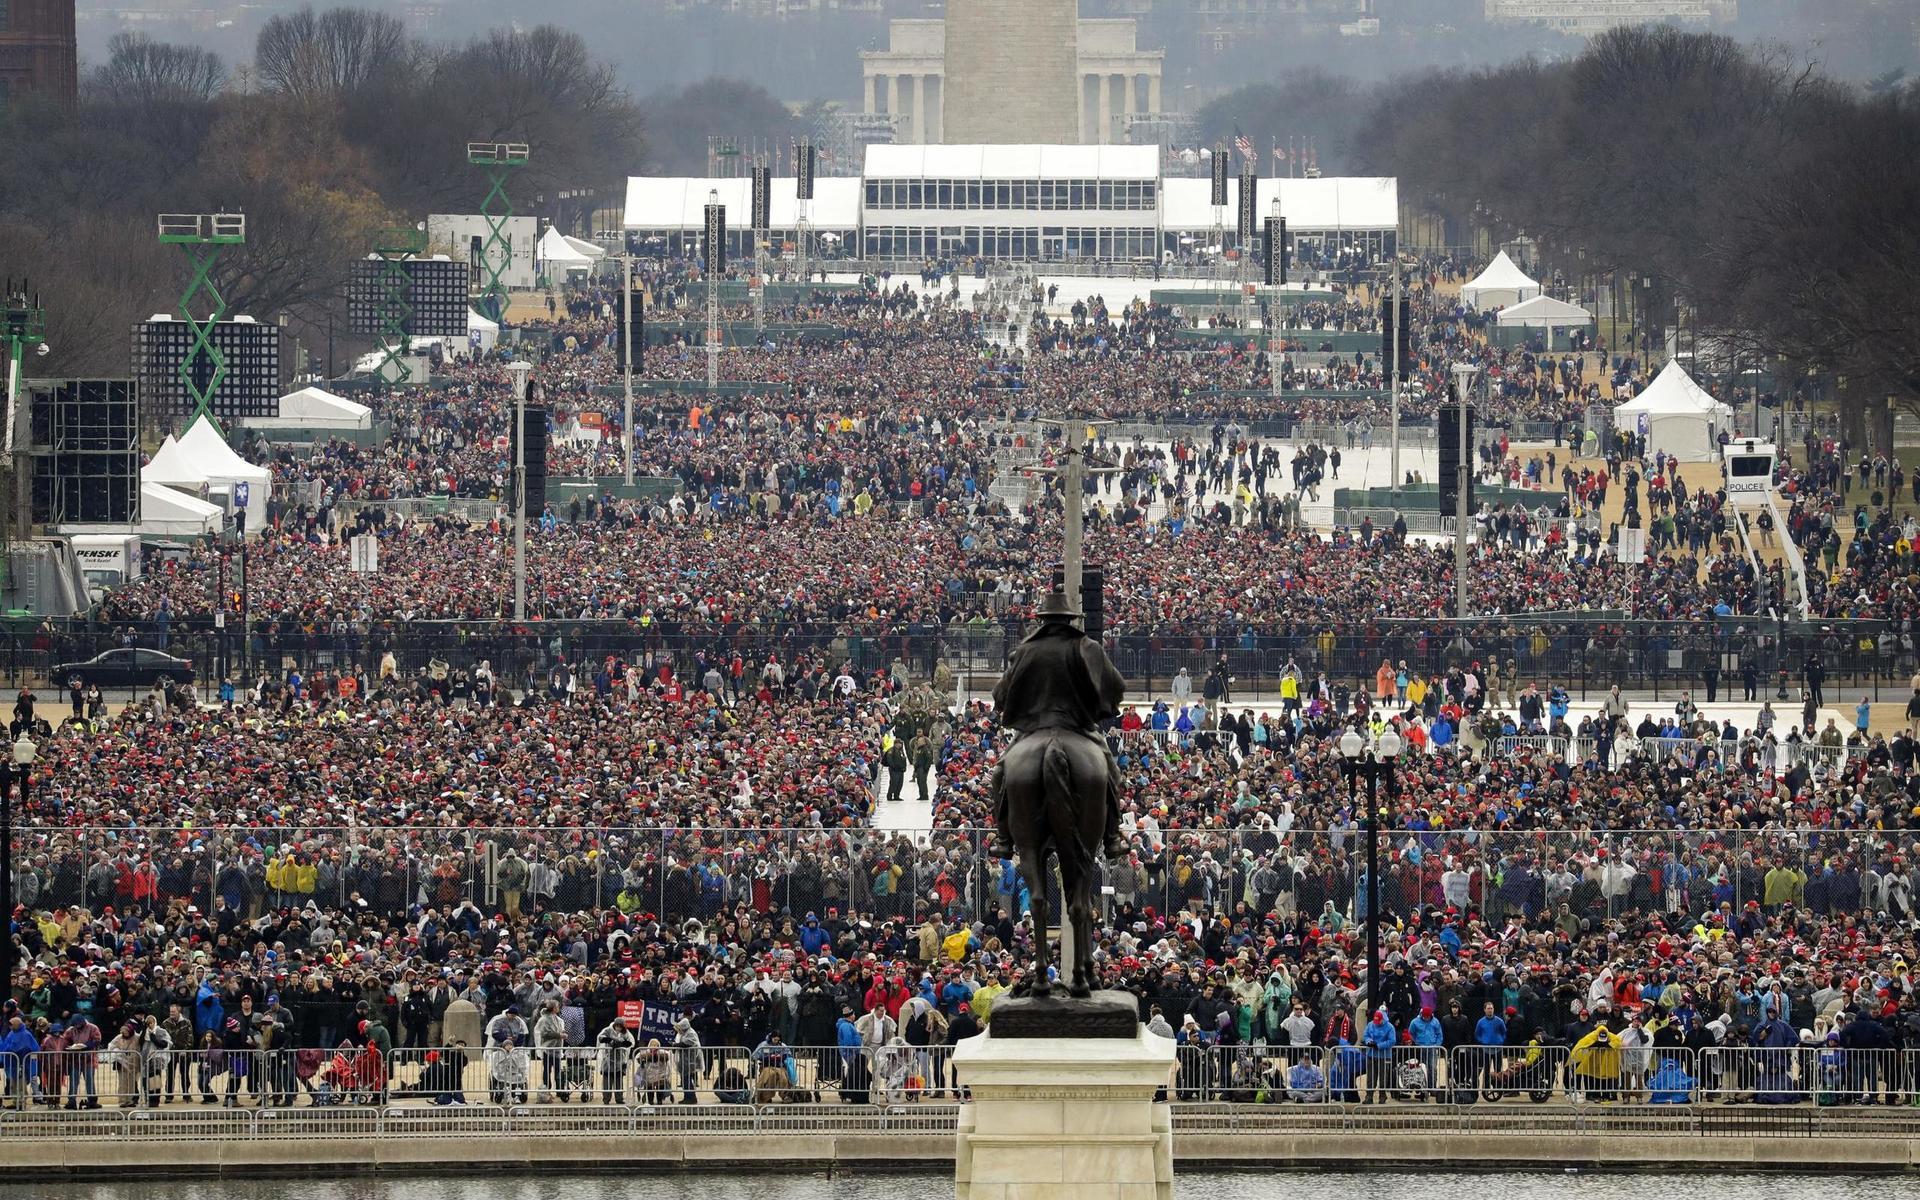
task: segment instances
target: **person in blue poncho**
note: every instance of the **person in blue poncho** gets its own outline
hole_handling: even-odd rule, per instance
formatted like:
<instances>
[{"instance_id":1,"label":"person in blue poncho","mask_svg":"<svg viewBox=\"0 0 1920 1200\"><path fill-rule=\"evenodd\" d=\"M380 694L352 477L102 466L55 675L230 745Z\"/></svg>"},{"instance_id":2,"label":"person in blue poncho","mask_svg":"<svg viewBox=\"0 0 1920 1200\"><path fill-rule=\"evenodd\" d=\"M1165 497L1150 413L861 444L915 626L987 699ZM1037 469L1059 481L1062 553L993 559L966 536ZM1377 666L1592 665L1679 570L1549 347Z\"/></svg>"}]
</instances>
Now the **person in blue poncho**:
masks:
<instances>
[{"instance_id":1,"label":"person in blue poncho","mask_svg":"<svg viewBox=\"0 0 1920 1200\"><path fill-rule=\"evenodd\" d=\"M1787 1104L1799 1102L1805 1097L1793 1082L1792 1071L1800 1042L1798 1032L1785 1021L1776 1016L1760 1022L1752 1034L1751 1043L1756 1049L1755 1103L1764 1104Z\"/></svg>"},{"instance_id":2,"label":"person in blue poncho","mask_svg":"<svg viewBox=\"0 0 1920 1200\"><path fill-rule=\"evenodd\" d=\"M40 1042L26 1025L22 1017L16 1012L9 1017L5 1033L0 1038L0 1068L4 1069L7 1098L11 1098L17 1111L25 1111L31 1100L33 1086L38 1073Z\"/></svg>"},{"instance_id":3,"label":"person in blue poncho","mask_svg":"<svg viewBox=\"0 0 1920 1200\"><path fill-rule=\"evenodd\" d=\"M1358 1076L1363 1073L1366 1065L1366 1052L1363 1047L1351 1045L1343 1036L1334 1048L1327 1078L1327 1084L1331 1100L1350 1104L1359 1102L1359 1096L1355 1086Z\"/></svg>"},{"instance_id":4,"label":"person in blue poncho","mask_svg":"<svg viewBox=\"0 0 1920 1200\"><path fill-rule=\"evenodd\" d=\"M1319 1103L1327 1100L1327 1080L1316 1063L1303 1057L1290 1068L1287 1075L1287 1096L1289 1100L1301 1103Z\"/></svg>"},{"instance_id":5,"label":"person in blue poncho","mask_svg":"<svg viewBox=\"0 0 1920 1200\"><path fill-rule=\"evenodd\" d=\"M1677 1059L1670 1057L1664 1057L1646 1084L1650 1091L1649 1102L1654 1104L1684 1105L1692 1101L1692 1091L1697 1085L1697 1080L1685 1071Z\"/></svg>"}]
</instances>

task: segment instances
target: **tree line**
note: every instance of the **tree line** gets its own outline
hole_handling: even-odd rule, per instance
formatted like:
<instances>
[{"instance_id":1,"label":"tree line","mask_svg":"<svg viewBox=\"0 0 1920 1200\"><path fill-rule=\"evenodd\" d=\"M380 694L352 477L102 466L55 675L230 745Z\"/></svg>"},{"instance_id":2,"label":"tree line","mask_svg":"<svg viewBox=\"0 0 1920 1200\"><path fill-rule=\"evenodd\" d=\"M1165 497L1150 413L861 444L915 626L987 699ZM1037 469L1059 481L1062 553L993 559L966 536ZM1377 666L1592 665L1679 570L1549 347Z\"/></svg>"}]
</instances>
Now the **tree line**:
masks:
<instances>
[{"instance_id":1,"label":"tree line","mask_svg":"<svg viewBox=\"0 0 1920 1200\"><path fill-rule=\"evenodd\" d=\"M626 176L646 151L641 109L579 35L551 26L495 30L459 44L429 45L385 13L344 8L279 14L262 26L251 62L232 66L200 47L159 43L135 32L115 35L103 62L83 77L78 105L69 110L24 98L1 113L12 169L0 175L0 261L13 278L27 277L47 308L50 356L35 363L36 375L125 375L131 323L178 307L187 272L177 250L156 243L156 214L241 211L248 215L248 242L222 253L215 283L233 311L288 320L315 355L337 339L342 359L365 340L347 338L344 289L353 261L364 256L381 228L413 225L431 212L477 212L487 181L464 157L467 142L525 142L536 149L511 182L514 208L577 229L597 205L620 202Z\"/></svg>"},{"instance_id":2,"label":"tree line","mask_svg":"<svg viewBox=\"0 0 1920 1200\"><path fill-rule=\"evenodd\" d=\"M1780 50L1745 48L1726 37L1656 26L1611 30L1566 62L1519 61L1493 69L1434 73L1390 84L1377 94L1352 140L1355 169L1399 176L1403 203L1433 210L1455 229L1485 229L1498 241L1524 233L1539 240L1545 265L1573 279L1635 278L1654 325L1668 325L1683 310L1687 327L1774 374L1822 380L1854 445L1890 449L1892 410L1920 411L1920 303L1908 277L1920 258L1920 91L1892 76L1868 87L1842 84Z\"/></svg>"}]
</instances>

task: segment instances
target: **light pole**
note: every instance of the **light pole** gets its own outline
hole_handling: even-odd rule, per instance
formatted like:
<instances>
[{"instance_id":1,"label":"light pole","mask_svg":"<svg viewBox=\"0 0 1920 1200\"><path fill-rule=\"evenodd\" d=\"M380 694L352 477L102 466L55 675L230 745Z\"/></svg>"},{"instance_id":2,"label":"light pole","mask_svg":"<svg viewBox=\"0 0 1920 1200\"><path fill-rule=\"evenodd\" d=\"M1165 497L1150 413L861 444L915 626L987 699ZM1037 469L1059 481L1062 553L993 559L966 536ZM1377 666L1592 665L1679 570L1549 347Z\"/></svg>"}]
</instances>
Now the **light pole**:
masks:
<instances>
[{"instance_id":1,"label":"light pole","mask_svg":"<svg viewBox=\"0 0 1920 1200\"><path fill-rule=\"evenodd\" d=\"M1396 248L1392 266L1392 294L1390 302L1393 307L1395 334L1392 347L1390 383L1390 488L1397 490L1402 486L1400 463L1400 390L1401 369L1400 344L1404 335L1400 327L1405 314L1402 309L1402 267L1401 258Z\"/></svg>"},{"instance_id":2,"label":"light pole","mask_svg":"<svg viewBox=\"0 0 1920 1200\"><path fill-rule=\"evenodd\" d=\"M526 484L525 473L526 399L532 364L517 358L507 366L515 394L513 494L515 535L514 550L514 620L525 620L526 565Z\"/></svg>"},{"instance_id":3,"label":"light pole","mask_svg":"<svg viewBox=\"0 0 1920 1200\"><path fill-rule=\"evenodd\" d=\"M0 789L0 936L0 971L0 982L10 994L17 957L12 929L13 897L13 788L10 781L0 781L8 784ZM24 730L13 744L11 754L11 772L17 781L23 809L29 797L29 778L37 756L37 746Z\"/></svg>"},{"instance_id":4,"label":"light pole","mask_svg":"<svg viewBox=\"0 0 1920 1200\"><path fill-rule=\"evenodd\" d=\"M634 482L633 447L633 380L635 348L632 343L632 285L633 283L631 253L622 253L623 270L622 329L625 369L623 377L624 400L623 421L623 483L630 488Z\"/></svg>"},{"instance_id":5,"label":"light pole","mask_svg":"<svg viewBox=\"0 0 1920 1200\"><path fill-rule=\"evenodd\" d=\"M720 210L717 189L710 189L707 207L708 242L703 269L706 285L707 317L706 351L708 404L712 404L712 395L717 388L720 345L717 293L719 275L724 269L724 247L725 233L724 218L716 217Z\"/></svg>"},{"instance_id":6,"label":"light pole","mask_svg":"<svg viewBox=\"0 0 1920 1200\"><path fill-rule=\"evenodd\" d=\"M31 525L31 467L21 448L19 408L20 389L24 380L24 355L29 348L46 353L45 313L37 295L29 299L27 281L23 279L17 289L7 280L4 312L0 312L0 338L6 342L7 364L5 426L4 434L5 466L10 473L14 519L4 531L7 536L18 534L24 537Z\"/></svg>"},{"instance_id":7,"label":"light pole","mask_svg":"<svg viewBox=\"0 0 1920 1200\"><path fill-rule=\"evenodd\" d=\"M1468 556L1467 533L1470 516L1468 509L1473 463L1470 456L1469 435L1469 390L1478 368L1475 364L1455 362L1452 367L1456 381L1455 396L1458 413L1458 466L1456 472L1456 528L1454 542L1456 581L1455 618L1465 619L1469 610L1467 572Z\"/></svg>"}]
</instances>

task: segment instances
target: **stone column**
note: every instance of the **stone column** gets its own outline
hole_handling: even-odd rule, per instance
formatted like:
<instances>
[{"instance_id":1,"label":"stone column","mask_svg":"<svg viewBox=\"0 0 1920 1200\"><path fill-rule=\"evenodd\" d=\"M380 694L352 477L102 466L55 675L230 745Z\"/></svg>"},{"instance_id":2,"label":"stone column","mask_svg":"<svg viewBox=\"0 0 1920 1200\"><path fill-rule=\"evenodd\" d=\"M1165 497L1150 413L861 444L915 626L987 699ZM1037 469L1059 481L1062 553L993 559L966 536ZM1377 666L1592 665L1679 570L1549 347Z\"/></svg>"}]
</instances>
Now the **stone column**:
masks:
<instances>
[{"instance_id":1,"label":"stone column","mask_svg":"<svg viewBox=\"0 0 1920 1200\"><path fill-rule=\"evenodd\" d=\"M866 72L863 76L864 94L864 113L871 115L877 113L876 81L874 75Z\"/></svg>"},{"instance_id":2,"label":"stone column","mask_svg":"<svg viewBox=\"0 0 1920 1200\"><path fill-rule=\"evenodd\" d=\"M887 115L896 118L900 115L901 107L901 90L900 83L901 77L897 74L889 74L887 78L888 90ZM896 125L896 137L898 132Z\"/></svg>"},{"instance_id":3,"label":"stone column","mask_svg":"<svg viewBox=\"0 0 1920 1200\"><path fill-rule=\"evenodd\" d=\"M1107 144L1111 139L1112 120L1111 116L1110 76L1103 72L1097 78L1096 130L1093 141L1098 144Z\"/></svg>"},{"instance_id":4,"label":"stone column","mask_svg":"<svg viewBox=\"0 0 1920 1200\"><path fill-rule=\"evenodd\" d=\"M936 144L944 142L944 77L936 73L927 76L928 113L927 130L927 142Z\"/></svg>"},{"instance_id":5,"label":"stone column","mask_svg":"<svg viewBox=\"0 0 1920 1200\"><path fill-rule=\"evenodd\" d=\"M1161 94L1162 78L1160 72L1156 71L1148 75L1148 100L1147 111L1156 115L1162 112L1162 98Z\"/></svg>"},{"instance_id":6,"label":"stone column","mask_svg":"<svg viewBox=\"0 0 1920 1200\"><path fill-rule=\"evenodd\" d=\"M926 100L925 85L925 76L919 73L911 75L912 111L912 140L914 144L924 144L926 140L925 104Z\"/></svg>"},{"instance_id":7,"label":"stone column","mask_svg":"<svg viewBox=\"0 0 1920 1200\"><path fill-rule=\"evenodd\" d=\"M1092 143L1098 141L1097 120L1093 115L1094 107L1096 102L1094 76L1089 74L1081 77L1079 93L1081 110L1081 142Z\"/></svg>"}]
</instances>

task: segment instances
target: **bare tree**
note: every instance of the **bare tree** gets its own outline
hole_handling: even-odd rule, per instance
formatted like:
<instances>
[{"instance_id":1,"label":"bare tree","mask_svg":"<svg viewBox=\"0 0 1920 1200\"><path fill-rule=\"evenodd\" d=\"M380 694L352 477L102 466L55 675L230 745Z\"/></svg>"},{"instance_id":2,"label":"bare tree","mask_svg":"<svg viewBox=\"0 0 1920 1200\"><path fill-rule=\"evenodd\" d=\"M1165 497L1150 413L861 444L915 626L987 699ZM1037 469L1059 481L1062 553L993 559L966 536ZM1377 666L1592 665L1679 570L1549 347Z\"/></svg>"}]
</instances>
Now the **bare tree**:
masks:
<instances>
[{"instance_id":1,"label":"bare tree","mask_svg":"<svg viewBox=\"0 0 1920 1200\"><path fill-rule=\"evenodd\" d=\"M297 12L274 16L263 26L256 43L255 68L263 87L300 100L329 100L385 82L417 65L423 53L396 16L357 8L334 8L318 14L309 6Z\"/></svg>"},{"instance_id":2,"label":"bare tree","mask_svg":"<svg viewBox=\"0 0 1920 1200\"><path fill-rule=\"evenodd\" d=\"M91 75L88 91L104 102L127 107L208 103L224 89L228 73L218 57L202 48L158 42L139 32L120 32L108 40L108 61Z\"/></svg>"}]
</instances>

